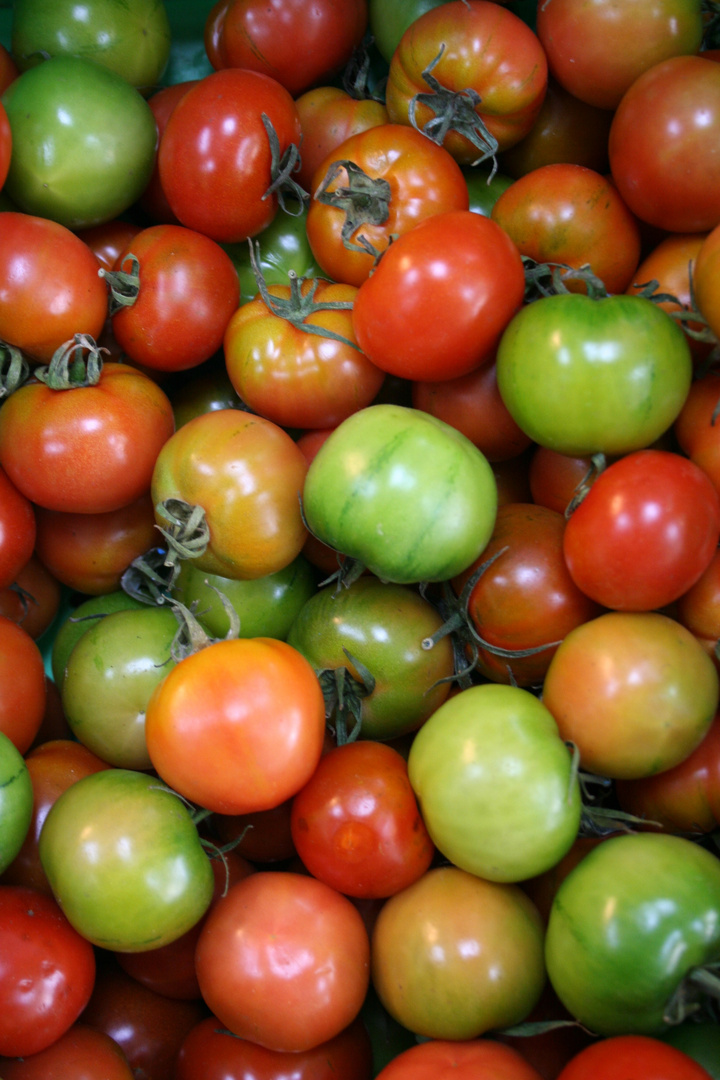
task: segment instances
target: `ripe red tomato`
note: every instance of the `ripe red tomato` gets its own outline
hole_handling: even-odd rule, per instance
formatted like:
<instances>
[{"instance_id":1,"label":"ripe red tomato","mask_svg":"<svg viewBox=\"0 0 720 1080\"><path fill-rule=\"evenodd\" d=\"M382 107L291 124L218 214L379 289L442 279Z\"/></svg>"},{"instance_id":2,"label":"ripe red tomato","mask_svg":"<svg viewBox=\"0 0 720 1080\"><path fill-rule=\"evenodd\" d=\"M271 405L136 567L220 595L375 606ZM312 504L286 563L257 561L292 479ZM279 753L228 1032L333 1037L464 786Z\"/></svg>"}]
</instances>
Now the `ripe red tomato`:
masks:
<instances>
[{"instance_id":1,"label":"ripe red tomato","mask_svg":"<svg viewBox=\"0 0 720 1080\"><path fill-rule=\"evenodd\" d=\"M720 549L714 553L707 568L694 585L678 599L675 611L678 621L692 632L719 667L720 659L716 653L716 646L720 637Z\"/></svg>"},{"instance_id":2,"label":"ripe red tomato","mask_svg":"<svg viewBox=\"0 0 720 1080\"><path fill-rule=\"evenodd\" d=\"M2 468L0 468L0 587L11 585L19 572L33 553L36 536L36 521L34 508L30 500L20 493Z\"/></svg>"},{"instance_id":3,"label":"ripe red tomato","mask_svg":"<svg viewBox=\"0 0 720 1080\"><path fill-rule=\"evenodd\" d=\"M198 978L205 1002L222 1024L235 1034L272 1050L303 1052L336 1036L358 1016L369 984L369 941L362 917L349 899L312 877L285 871L267 871L252 875L231 888L210 912L197 945L196 962Z\"/></svg>"},{"instance_id":4,"label":"ripe red tomato","mask_svg":"<svg viewBox=\"0 0 720 1080\"><path fill-rule=\"evenodd\" d=\"M657 1039L642 1035L621 1035L599 1040L585 1048L568 1063L560 1073L558 1080L617 1080L624 1073L632 1076L636 1080L711 1080L708 1071L683 1052Z\"/></svg>"},{"instance_id":5,"label":"ripe red tomato","mask_svg":"<svg viewBox=\"0 0 720 1080\"><path fill-rule=\"evenodd\" d=\"M45 712L46 698L45 670L42 653L33 639L23 628L9 618L0 615L0 730L9 737L21 754L25 754L37 734Z\"/></svg>"},{"instance_id":6,"label":"ripe red tomato","mask_svg":"<svg viewBox=\"0 0 720 1080\"><path fill-rule=\"evenodd\" d=\"M529 484L533 501L564 514L568 506L575 495L578 487L589 475L593 466L591 457L572 457L546 447L538 446L533 451L528 470Z\"/></svg>"},{"instance_id":7,"label":"ripe red tomato","mask_svg":"<svg viewBox=\"0 0 720 1080\"><path fill-rule=\"evenodd\" d=\"M541 1074L526 1061L518 1052L491 1039L479 1039L463 1042L452 1042L440 1040L431 1040L405 1050L384 1067L377 1076L377 1080L476 1080L480 1076L489 1080L541 1080Z\"/></svg>"},{"instance_id":8,"label":"ripe red tomato","mask_svg":"<svg viewBox=\"0 0 720 1080\"><path fill-rule=\"evenodd\" d=\"M717 491L720 492L720 425L715 418L715 412L720 396L720 375L710 369L692 383L682 408L673 426L673 431L681 450L708 475Z\"/></svg>"},{"instance_id":9,"label":"ripe red tomato","mask_svg":"<svg viewBox=\"0 0 720 1080\"><path fill-rule=\"evenodd\" d=\"M161 181L156 153L152 175L138 202L139 206L147 213L153 222L173 224L179 224L178 219L169 206ZM170 116L175 106L184 95L198 80L192 79L165 86L151 95L147 100L156 122L158 133L158 147Z\"/></svg>"},{"instance_id":10,"label":"ripe red tomato","mask_svg":"<svg viewBox=\"0 0 720 1080\"><path fill-rule=\"evenodd\" d=\"M18 573L13 585L0 589L0 614L9 618L20 625L36 642L52 624L59 610L63 597L60 583L37 557L34 553Z\"/></svg>"},{"instance_id":11,"label":"ripe red tomato","mask_svg":"<svg viewBox=\"0 0 720 1080\"><path fill-rule=\"evenodd\" d=\"M720 291L718 287L718 268L720 264L720 227L716 226L707 236L701 238L702 242L698 251L693 280L696 304L716 336L720 335Z\"/></svg>"},{"instance_id":12,"label":"ripe red tomato","mask_svg":"<svg viewBox=\"0 0 720 1080\"><path fill-rule=\"evenodd\" d=\"M312 180L319 166L334 150L352 136L368 129L389 122L385 104L372 98L357 98L338 86L318 86L300 95L295 102L300 118L303 136L302 145L302 163L296 174L300 185L312 195Z\"/></svg>"},{"instance_id":13,"label":"ripe red tomato","mask_svg":"<svg viewBox=\"0 0 720 1080\"><path fill-rule=\"evenodd\" d=\"M77 231L76 235L80 237L93 252L103 269L112 270L119 256L129 242L141 231L141 227L135 223L119 219L114 219L108 222Z\"/></svg>"},{"instance_id":14,"label":"ripe red tomato","mask_svg":"<svg viewBox=\"0 0 720 1080\"><path fill-rule=\"evenodd\" d=\"M44 1050L23 1058L0 1060L0 1066L4 1080L64 1080L68 1077L78 1080L134 1080L135 1075L121 1047L110 1036L83 1023L75 1023L51 1045Z\"/></svg>"}]
</instances>

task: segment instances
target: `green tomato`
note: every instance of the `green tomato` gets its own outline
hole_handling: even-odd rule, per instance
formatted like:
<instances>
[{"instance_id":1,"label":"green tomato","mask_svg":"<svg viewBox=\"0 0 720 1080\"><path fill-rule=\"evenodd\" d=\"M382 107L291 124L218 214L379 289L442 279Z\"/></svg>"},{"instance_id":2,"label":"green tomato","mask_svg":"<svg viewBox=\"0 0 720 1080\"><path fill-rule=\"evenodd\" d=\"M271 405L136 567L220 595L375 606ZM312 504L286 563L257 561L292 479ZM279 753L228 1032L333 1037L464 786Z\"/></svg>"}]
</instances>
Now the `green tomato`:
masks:
<instances>
[{"instance_id":1,"label":"green tomato","mask_svg":"<svg viewBox=\"0 0 720 1080\"><path fill-rule=\"evenodd\" d=\"M692 378L692 362L688 342L680 326L663 310L644 297L619 295L598 299L573 293L544 297L527 305L513 318L503 334L497 354L497 380L501 397L516 423L535 443L574 458L599 453L620 455L649 446L671 426L685 402Z\"/></svg>"},{"instance_id":2,"label":"green tomato","mask_svg":"<svg viewBox=\"0 0 720 1080\"><path fill-rule=\"evenodd\" d=\"M88 629L103 617L116 611L137 609L143 606L140 601L134 599L122 590L117 590L110 593L92 597L71 610L59 627L53 641L51 651L51 671L53 680L58 688L62 687L67 662L75 645Z\"/></svg>"},{"instance_id":3,"label":"green tomato","mask_svg":"<svg viewBox=\"0 0 720 1080\"><path fill-rule=\"evenodd\" d=\"M418 728L447 698L451 684L439 681L449 679L454 671L453 648L449 637L443 638L430 649L423 649L422 642L440 628L443 621L436 609L417 592L405 586L381 582L372 576L363 576L346 588L325 587L307 601L290 629L287 641L307 658L316 670L326 670L331 681L335 671L346 670L351 678L349 693L360 688L361 738L384 740L392 739ZM363 693L361 672L353 665L356 660L367 670L374 681L371 693Z\"/></svg>"},{"instance_id":4,"label":"green tomato","mask_svg":"<svg viewBox=\"0 0 720 1080\"><path fill-rule=\"evenodd\" d=\"M369 25L377 48L388 64L405 30L424 13L449 1L447 0L369 0Z\"/></svg>"},{"instance_id":5,"label":"green tomato","mask_svg":"<svg viewBox=\"0 0 720 1080\"><path fill-rule=\"evenodd\" d=\"M325 441L308 469L303 494L304 512L309 529L324 543L364 565L380 579L401 584L447 580L462 572L480 555L492 534L497 510L497 487L493 471L483 454L455 428L420 410L389 404L377 404L358 411L340 424Z\"/></svg>"},{"instance_id":6,"label":"green tomato","mask_svg":"<svg viewBox=\"0 0 720 1080\"><path fill-rule=\"evenodd\" d=\"M14 148L4 190L23 212L54 220L74 230L97 225L118 217L140 196L151 176L154 163L157 129L152 110L140 93L122 77L92 61L70 56L57 56L26 71L11 83L2 98L10 123Z\"/></svg>"},{"instance_id":7,"label":"green tomato","mask_svg":"<svg viewBox=\"0 0 720 1080\"><path fill-rule=\"evenodd\" d=\"M211 864L203 849L193 819L184 802L155 776L129 770L109 769L82 778L61 794L48 812L39 841L40 860L56 900L75 929L94 945L113 951L140 952L158 948L180 937L201 919L212 899L214 879Z\"/></svg>"},{"instance_id":8,"label":"green tomato","mask_svg":"<svg viewBox=\"0 0 720 1080\"><path fill-rule=\"evenodd\" d=\"M85 632L69 655L61 688L61 695L64 714L75 737L106 763L120 768L142 770L153 767L145 742L145 711L152 692L176 664L171 655L171 646L180 626L170 607L141 606L137 609L116 611L99 620Z\"/></svg>"},{"instance_id":9,"label":"green tomato","mask_svg":"<svg viewBox=\"0 0 720 1080\"><path fill-rule=\"evenodd\" d=\"M515 180L510 177L498 172L491 176L491 170L487 165L475 166L468 166L463 169L469 195L469 210L490 218L493 206L502 193L509 188Z\"/></svg>"},{"instance_id":10,"label":"green tomato","mask_svg":"<svg viewBox=\"0 0 720 1080\"><path fill-rule=\"evenodd\" d=\"M690 1020L675 1026L662 1035L663 1041L686 1054L705 1068L713 1080L720 1080L720 1024L709 1020Z\"/></svg>"},{"instance_id":11,"label":"green tomato","mask_svg":"<svg viewBox=\"0 0 720 1080\"><path fill-rule=\"evenodd\" d=\"M303 207L299 213L290 213L280 209L271 223L254 239L256 263L267 285L288 285L288 274L292 271L299 277L321 277L325 276L314 258L306 233L307 207ZM240 284L240 304L246 303L254 298L259 292L257 281L252 267L248 242L221 245L230 256L236 268Z\"/></svg>"},{"instance_id":12,"label":"green tomato","mask_svg":"<svg viewBox=\"0 0 720 1080\"><path fill-rule=\"evenodd\" d=\"M531 692L516 687L485 683L462 691L443 704L418 731L411 746L408 764L410 781L419 802L425 824L439 851L458 867L487 880L506 883L522 881L550 869L568 852L578 834L581 810L579 783L573 769L571 752L560 737L553 716Z\"/></svg>"},{"instance_id":13,"label":"green tomato","mask_svg":"<svg viewBox=\"0 0 720 1080\"><path fill-rule=\"evenodd\" d=\"M664 1018L684 987L690 1004L698 992L684 980L693 969L720 960L720 859L697 843L671 834L640 833L611 837L592 849L563 881L552 904L546 938L546 967L554 990L572 1016L595 1033L607 1036L631 1033L658 1036L669 1028Z\"/></svg>"},{"instance_id":14,"label":"green tomato","mask_svg":"<svg viewBox=\"0 0 720 1080\"><path fill-rule=\"evenodd\" d=\"M21 849L31 823L34 799L33 788L29 772L22 755L4 732L0 732L0 874L4 871L13 861Z\"/></svg>"},{"instance_id":15,"label":"green tomato","mask_svg":"<svg viewBox=\"0 0 720 1080\"><path fill-rule=\"evenodd\" d=\"M149 91L157 85L166 67L170 55L171 33L167 10L162 0L86 0L81 5L72 0L15 0L13 7L12 54L21 72L42 62L42 53L49 56L70 55L93 61L114 72L138 89Z\"/></svg>"},{"instance_id":16,"label":"green tomato","mask_svg":"<svg viewBox=\"0 0 720 1080\"><path fill-rule=\"evenodd\" d=\"M285 568L260 578L249 580L232 579L200 571L190 560L182 561L180 573L172 592L187 608L194 604L196 618L211 637L224 638L230 630L230 620L225 608L222 597L228 601L240 619L239 637L268 637L285 640L292 625L304 605L317 590L316 571L303 555L299 555Z\"/></svg>"}]
</instances>

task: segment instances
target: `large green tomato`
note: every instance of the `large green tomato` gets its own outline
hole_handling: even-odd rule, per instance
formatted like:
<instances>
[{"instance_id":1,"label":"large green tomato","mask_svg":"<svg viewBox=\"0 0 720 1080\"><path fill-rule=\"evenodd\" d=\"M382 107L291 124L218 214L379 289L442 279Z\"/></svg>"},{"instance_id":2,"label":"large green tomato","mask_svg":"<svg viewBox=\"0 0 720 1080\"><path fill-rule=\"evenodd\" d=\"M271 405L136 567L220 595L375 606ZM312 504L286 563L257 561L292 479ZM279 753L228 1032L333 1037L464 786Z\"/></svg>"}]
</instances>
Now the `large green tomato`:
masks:
<instances>
[{"instance_id":1,"label":"large green tomato","mask_svg":"<svg viewBox=\"0 0 720 1080\"><path fill-rule=\"evenodd\" d=\"M485 683L462 691L449 699L423 724L412 742L408 765L410 782L416 794L427 829L440 852L460 868L493 882L519 882L550 869L568 852L578 834L581 811L580 790L570 751L560 737L553 716L531 692L517 687Z\"/></svg>"},{"instance_id":2,"label":"large green tomato","mask_svg":"<svg viewBox=\"0 0 720 1080\"><path fill-rule=\"evenodd\" d=\"M23 757L14 744L4 732L0 732L0 874L4 871L13 861L20 850L27 834L31 821L34 801L32 781Z\"/></svg>"},{"instance_id":3,"label":"large green tomato","mask_svg":"<svg viewBox=\"0 0 720 1080\"><path fill-rule=\"evenodd\" d=\"M493 471L483 454L460 431L424 412L393 404L377 404L358 411L340 424L325 441L308 469L302 498L308 528L324 543L363 564L380 579L402 584L449 579L465 570L482 552L492 533L497 510L497 487Z\"/></svg>"},{"instance_id":4,"label":"large green tomato","mask_svg":"<svg viewBox=\"0 0 720 1080\"><path fill-rule=\"evenodd\" d=\"M532 440L550 449L572 457L596 454L620 455L649 446L671 426L684 404L692 378L692 362L687 340L681 328L664 310L641 296L616 295L595 300L578 292L542 298L525 306L511 321L502 336L497 357L497 382L504 402L516 423Z\"/></svg>"},{"instance_id":5,"label":"large green tomato","mask_svg":"<svg viewBox=\"0 0 720 1080\"><path fill-rule=\"evenodd\" d=\"M48 813L38 842L41 862L54 896L75 929L95 945L112 951L139 952L158 948L178 938L198 922L210 904L215 877L186 804L155 776L125 769L108 769L83 778L62 793Z\"/></svg>"},{"instance_id":6,"label":"large green tomato","mask_svg":"<svg viewBox=\"0 0 720 1080\"><path fill-rule=\"evenodd\" d=\"M136 201L148 183L154 164L157 130L152 110L140 93L118 74L87 59L58 55L26 71L11 83L2 98L11 125L13 151L4 190L23 212L54 220L74 230L97 225L119 216Z\"/></svg>"},{"instance_id":7,"label":"large green tomato","mask_svg":"<svg viewBox=\"0 0 720 1080\"><path fill-rule=\"evenodd\" d=\"M15 0L13 7L12 38L12 54L21 72L41 62L43 53L49 56L70 55L93 61L115 72L136 88L150 92L161 79L170 55L171 33L167 10L162 0L85 0L81 5L74 0Z\"/></svg>"},{"instance_id":8,"label":"large green tomato","mask_svg":"<svg viewBox=\"0 0 720 1080\"><path fill-rule=\"evenodd\" d=\"M75 645L84 634L103 617L116 611L137 609L143 606L141 602L133 598L120 588L106 594L91 597L69 611L54 636L51 649L51 665L52 677L57 687L61 688L68 659Z\"/></svg>"},{"instance_id":9,"label":"large green tomato","mask_svg":"<svg viewBox=\"0 0 720 1080\"><path fill-rule=\"evenodd\" d=\"M595 1033L607 1036L632 1033L656 1036L668 1028L665 1018L684 991L689 1005L700 994L696 984L684 982L693 969L720 960L720 859L693 841L667 834L639 833L612 837L593 848L563 881L552 904L546 939L546 961L549 978L560 1000L575 1018Z\"/></svg>"}]
</instances>

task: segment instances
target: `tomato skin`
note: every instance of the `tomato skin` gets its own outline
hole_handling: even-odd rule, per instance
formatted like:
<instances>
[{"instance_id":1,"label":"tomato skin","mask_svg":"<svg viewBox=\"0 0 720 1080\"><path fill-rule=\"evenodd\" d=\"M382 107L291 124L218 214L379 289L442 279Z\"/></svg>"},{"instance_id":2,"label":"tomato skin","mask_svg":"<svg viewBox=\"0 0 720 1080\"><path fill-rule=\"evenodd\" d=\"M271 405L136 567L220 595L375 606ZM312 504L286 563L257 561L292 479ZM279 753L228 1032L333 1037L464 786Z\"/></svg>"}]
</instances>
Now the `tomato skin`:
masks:
<instances>
[{"instance_id":1,"label":"tomato skin","mask_svg":"<svg viewBox=\"0 0 720 1080\"><path fill-rule=\"evenodd\" d=\"M382 370L408 380L440 380L461 376L478 367L497 344L506 327L520 307L525 287L521 256L512 240L494 221L467 210L437 214L416 226L391 245L374 272L360 287L353 307L353 323L359 347Z\"/></svg>"},{"instance_id":2,"label":"tomato skin","mask_svg":"<svg viewBox=\"0 0 720 1080\"><path fill-rule=\"evenodd\" d=\"M14 863L26 840L30 828L33 811L33 788L29 771L21 753L7 735L0 731L0 875L4 874L8 867Z\"/></svg>"},{"instance_id":3,"label":"tomato skin","mask_svg":"<svg viewBox=\"0 0 720 1080\"><path fill-rule=\"evenodd\" d=\"M696 304L715 335L720 336L720 293L717 286L720 248L720 226L716 226L708 235L702 238L693 273L693 280Z\"/></svg>"},{"instance_id":4,"label":"tomato skin","mask_svg":"<svg viewBox=\"0 0 720 1080\"><path fill-rule=\"evenodd\" d=\"M0 190L3 186L9 169L12 150L12 132L6 110L0 100Z\"/></svg>"},{"instance_id":5,"label":"tomato skin","mask_svg":"<svg viewBox=\"0 0 720 1080\"><path fill-rule=\"evenodd\" d=\"M538 911L518 886L491 882L451 866L431 869L415 883L387 900L379 912L372 934L372 980L379 997L390 1015L411 1031L435 1039L469 1040L495 1028L510 1026L524 1019L538 1000L545 978L542 953L543 929Z\"/></svg>"},{"instance_id":6,"label":"tomato skin","mask_svg":"<svg viewBox=\"0 0 720 1080\"><path fill-rule=\"evenodd\" d=\"M389 122L387 111L383 103L374 99L357 99L337 86L320 86L307 91L296 98L296 105L300 118L303 134L301 166L297 173L297 178L302 187L312 194L312 180L322 162L350 137L368 129Z\"/></svg>"},{"instance_id":7,"label":"tomato skin","mask_svg":"<svg viewBox=\"0 0 720 1080\"><path fill-rule=\"evenodd\" d=\"M714 414L720 392L720 375L710 370L692 383L682 408L673 426L673 431L681 450L708 475L717 491L720 492L720 427L715 423Z\"/></svg>"},{"instance_id":8,"label":"tomato skin","mask_svg":"<svg viewBox=\"0 0 720 1080\"><path fill-rule=\"evenodd\" d=\"M31 359L47 363L58 348L79 332L98 338L103 328L107 311L107 287L98 274L97 262L88 247L64 225L25 213L6 211L0 214L0 338L22 350Z\"/></svg>"},{"instance_id":9,"label":"tomato skin","mask_svg":"<svg viewBox=\"0 0 720 1080\"><path fill-rule=\"evenodd\" d=\"M21 492L39 506L56 511L97 514L121 509L148 492L158 452L175 430L171 404L163 390L147 376L126 364L106 363L96 385L57 391L38 381L30 380L9 397L0 411L0 463Z\"/></svg>"},{"instance_id":10,"label":"tomato skin","mask_svg":"<svg viewBox=\"0 0 720 1080\"><path fill-rule=\"evenodd\" d=\"M625 456L607 467L592 483L588 492L571 514L564 532L563 552L572 579L585 594L603 606L617 610L652 610L667 606L688 591L708 567L720 540L720 498L710 479L698 466L679 454L658 450L643 450Z\"/></svg>"},{"instance_id":11,"label":"tomato skin","mask_svg":"<svg viewBox=\"0 0 720 1080\"><path fill-rule=\"evenodd\" d=\"M407 1049L390 1062L378 1075L377 1080L476 1080L479 1067L488 1080L540 1080L540 1074L514 1050L490 1039L480 1039L463 1042L432 1040Z\"/></svg>"},{"instance_id":12,"label":"tomato skin","mask_svg":"<svg viewBox=\"0 0 720 1080\"><path fill-rule=\"evenodd\" d=\"M591 473L593 466L591 456L572 457L539 445L533 449L528 471L529 485L533 502L564 514L579 486Z\"/></svg>"},{"instance_id":13,"label":"tomato skin","mask_svg":"<svg viewBox=\"0 0 720 1080\"><path fill-rule=\"evenodd\" d=\"M369 940L361 916L349 900L324 883L310 877L286 871L267 871L252 875L232 887L210 912L197 945L196 967L203 998L216 1017L235 1034L272 1050L302 1052L329 1040L346 1028L358 1016L369 982Z\"/></svg>"},{"instance_id":14,"label":"tomato skin","mask_svg":"<svg viewBox=\"0 0 720 1080\"><path fill-rule=\"evenodd\" d=\"M149 756L159 775L185 798L219 814L239 814L272 808L295 794L309 780L321 756L325 730L325 707L319 681L307 660L289 644L268 638L217 641L180 661L154 690L145 712L145 734ZM217 753L220 746L227 748L221 756Z\"/></svg>"},{"instance_id":15,"label":"tomato skin","mask_svg":"<svg viewBox=\"0 0 720 1080\"><path fill-rule=\"evenodd\" d=\"M50 1046L42 1051L20 1059L0 1059L0 1066L4 1080L61 1080L68 1076L73 1076L74 1080L133 1080L134 1075L122 1050L114 1040L104 1033L79 1022L74 1024Z\"/></svg>"},{"instance_id":16,"label":"tomato skin","mask_svg":"<svg viewBox=\"0 0 720 1080\"><path fill-rule=\"evenodd\" d=\"M720 863L714 854L688 839L663 834L641 833L610 837L587 854L563 881L553 902L545 942L546 969L554 989L571 1014L592 1031L602 1035L632 1034L658 1036L666 1027L664 1013L680 982L693 967L717 960L720 954Z\"/></svg>"},{"instance_id":17,"label":"tomato skin","mask_svg":"<svg viewBox=\"0 0 720 1080\"><path fill-rule=\"evenodd\" d=\"M716 551L705 571L694 585L678 599L675 609L675 617L694 634L710 657L720 666L720 661L715 652L715 647L720 635L720 551Z\"/></svg>"},{"instance_id":18,"label":"tomato skin","mask_svg":"<svg viewBox=\"0 0 720 1080\"><path fill-rule=\"evenodd\" d=\"M518 882L550 868L567 852L576 837L580 818L580 797L571 769L571 756L548 709L529 690L489 683L468 688L450 697L417 732L411 745L408 762L409 776L429 832L439 851L460 868L494 882ZM512 830L512 849L507 844L508 830Z\"/></svg>"},{"instance_id":19,"label":"tomato skin","mask_svg":"<svg viewBox=\"0 0 720 1080\"><path fill-rule=\"evenodd\" d=\"M438 55L443 44L446 49L431 73L444 86L459 93L469 88L479 93L481 103L476 110L490 132L498 141L500 150L507 149L530 131L540 109L547 85L547 60L537 37L518 16L497 4L481 0L455 0L427 11L413 22L404 33L391 59L386 95L386 106L392 122L409 123L409 105L414 95L429 90L421 74ZM450 131L442 143L461 164L469 164L479 158L478 148L456 132ZM433 115L426 105L419 103L416 112L417 125L421 128Z\"/></svg>"},{"instance_id":20,"label":"tomato skin","mask_svg":"<svg viewBox=\"0 0 720 1080\"><path fill-rule=\"evenodd\" d=\"M669 300L657 303L668 312L691 308L691 280L695 291L695 301L698 294L698 280L696 266L707 233L671 233L654 246L641 262L634 276L634 284L628 287L627 293L636 292L653 280L657 282L657 292L671 294L679 303ZM709 345L694 339L688 334L688 342L695 361L708 354ZM702 327L696 322L682 322L683 328L696 331Z\"/></svg>"},{"instance_id":21,"label":"tomato skin","mask_svg":"<svg viewBox=\"0 0 720 1080\"><path fill-rule=\"evenodd\" d=\"M32 503L20 493L0 467L0 587L11 585L20 571L33 554L36 536L36 524L35 511Z\"/></svg>"},{"instance_id":22,"label":"tomato skin","mask_svg":"<svg viewBox=\"0 0 720 1080\"><path fill-rule=\"evenodd\" d=\"M273 220L278 208L277 194L263 198L271 182L271 150L261 115L266 113L277 133L281 156L291 144L299 144L301 132L299 119L291 94L274 79L261 73L238 68L228 68L204 77L183 96L171 114L161 139L157 158L160 180L170 207L182 224L222 243L237 243L257 234Z\"/></svg>"},{"instance_id":23,"label":"tomato skin","mask_svg":"<svg viewBox=\"0 0 720 1080\"><path fill-rule=\"evenodd\" d=\"M9 618L0 615L0 730L9 737L21 754L25 754L33 742L43 718L46 704L46 689L43 657L37 644L25 630Z\"/></svg>"},{"instance_id":24,"label":"tomato skin","mask_svg":"<svg viewBox=\"0 0 720 1080\"><path fill-rule=\"evenodd\" d=\"M8 885L0 888L0 1053L8 1057L31 1055L47 1048L73 1024L89 1000L95 980L95 956L91 944L75 931L53 899L33 889Z\"/></svg>"},{"instance_id":25,"label":"tomato skin","mask_svg":"<svg viewBox=\"0 0 720 1080\"><path fill-rule=\"evenodd\" d=\"M618 1076L618 1070L632 1070L632 1075L639 1080L654 1080L661 1076L670 1080L708 1080L708 1073L703 1067L682 1052L653 1037L640 1035L619 1035L598 1042L584 1049L567 1064L559 1075L558 1080L612 1080Z\"/></svg>"}]
</instances>

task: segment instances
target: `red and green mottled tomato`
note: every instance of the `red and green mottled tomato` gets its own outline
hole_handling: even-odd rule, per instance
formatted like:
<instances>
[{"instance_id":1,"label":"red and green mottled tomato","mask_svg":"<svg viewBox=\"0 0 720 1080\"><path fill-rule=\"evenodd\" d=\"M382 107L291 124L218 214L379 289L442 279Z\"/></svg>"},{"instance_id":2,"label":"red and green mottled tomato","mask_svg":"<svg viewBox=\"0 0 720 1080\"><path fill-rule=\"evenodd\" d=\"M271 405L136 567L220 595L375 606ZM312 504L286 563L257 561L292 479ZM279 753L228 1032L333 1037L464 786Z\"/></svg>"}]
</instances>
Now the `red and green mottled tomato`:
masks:
<instances>
[{"instance_id":1,"label":"red and green mottled tomato","mask_svg":"<svg viewBox=\"0 0 720 1080\"><path fill-rule=\"evenodd\" d=\"M488 0L455 0L434 8L417 18L405 31L392 57L386 91L386 106L392 122L410 123L411 103L417 94L424 97L415 104L416 125L421 129L439 113L424 95L440 94L432 85L432 94L423 74L432 66L432 77L446 90L462 94L470 89L481 98L474 110L502 151L517 142L531 130L541 106L547 85L547 63L544 51L533 31L514 13ZM481 156L481 150L463 135L451 129L442 143L461 164L470 164Z\"/></svg>"},{"instance_id":2,"label":"red and green mottled tomato","mask_svg":"<svg viewBox=\"0 0 720 1080\"><path fill-rule=\"evenodd\" d=\"M47 815L39 843L40 858L53 893L71 924L89 942L109 950L140 951L156 948L182 935L202 917L211 900L214 876L189 810L182 800L155 776L130 770L112 768L84 777L61 794Z\"/></svg>"},{"instance_id":3,"label":"red and green mottled tomato","mask_svg":"<svg viewBox=\"0 0 720 1080\"><path fill-rule=\"evenodd\" d=\"M401 584L444 580L465 569L485 546L494 525L497 506L497 490L492 470L482 453L456 430L433 417L410 408L389 404L371 406L349 417L331 433L314 458L307 473L303 495L305 517L311 532L334 549L365 564L379 578Z\"/></svg>"},{"instance_id":4,"label":"red and green mottled tomato","mask_svg":"<svg viewBox=\"0 0 720 1080\"><path fill-rule=\"evenodd\" d=\"M542 921L533 903L518 886L488 881L453 866L432 869L412 885L387 900L376 919L372 935L372 982L388 1013L414 1033L433 1039L470 1040L495 1028L508 1027L523 1020L538 1001L545 980Z\"/></svg>"},{"instance_id":5,"label":"red and green mottled tomato","mask_svg":"<svg viewBox=\"0 0 720 1080\"><path fill-rule=\"evenodd\" d=\"M720 860L710 851L682 837L647 833L611 837L592 849L563 881L552 905L545 943L546 970L557 995L574 1018L598 1035L640 1034L657 1036L667 1029L666 1015L684 982L691 1002L700 993L701 979L693 981L693 970L720 960Z\"/></svg>"},{"instance_id":6,"label":"red and green mottled tomato","mask_svg":"<svg viewBox=\"0 0 720 1080\"><path fill-rule=\"evenodd\" d=\"M495 882L517 882L542 872L557 863L575 841L580 821L580 794L569 751L550 712L529 690L490 683L466 689L448 699L422 726L412 742L408 763L410 779L428 830L439 851L461 869Z\"/></svg>"},{"instance_id":7,"label":"red and green mottled tomato","mask_svg":"<svg viewBox=\"0 0 720 1080\"><path fill-rule=\"evenodd\" d=\"M692 362L685 335L674 319L643 297L619 295L596 300L576 293L544 297L526 306L514 317L502 335L497 358L498 387L505 404L516 422L535 442L569 456L584 456L600 452L616 456L649 446L671 426L684 405L692 380Z\"/></svg>"},{"instance_id":8,"label":"red and green mottled tomato","mask_svg":"<svg viewBox=\"0 0 720 1080\"><path fill-rule=\"evenodd\" d=\"M20 851L27 835L31 821L33 809L33 788L28 769L23 756L6 734L0 731L0 875L13 862Z\"/></svg>"}]
</instances>

